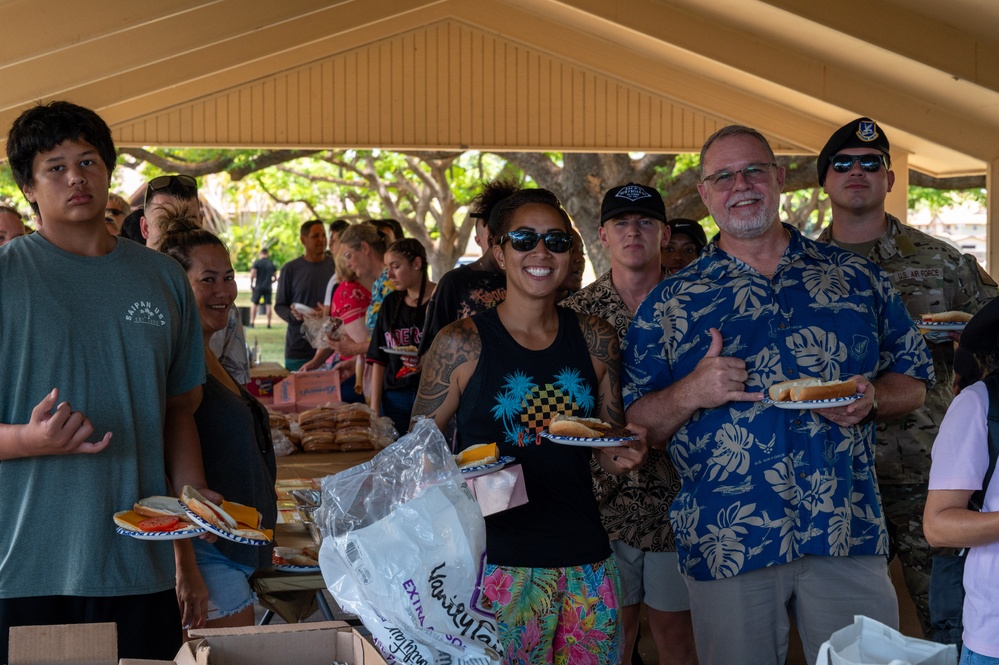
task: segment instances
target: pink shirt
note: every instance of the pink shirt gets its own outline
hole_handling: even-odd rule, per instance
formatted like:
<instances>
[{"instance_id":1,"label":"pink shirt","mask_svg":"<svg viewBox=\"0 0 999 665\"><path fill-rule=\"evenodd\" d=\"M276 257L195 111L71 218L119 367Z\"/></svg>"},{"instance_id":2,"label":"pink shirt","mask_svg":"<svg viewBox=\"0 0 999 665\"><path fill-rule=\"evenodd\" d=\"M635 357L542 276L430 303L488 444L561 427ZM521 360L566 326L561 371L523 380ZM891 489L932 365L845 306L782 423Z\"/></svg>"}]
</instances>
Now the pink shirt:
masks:
<instances>
[{"instance_id":1,"label":"pink shirt","mask_svg":"<svg viewBox=\"0 0 999 665\"><path fill-rule=\"evenodd\" d=\"M988 462L987 424L988 396L984 383L978 382L962 391L953 401L942 422L932 449L932 462L929 481L929 490L976 490L981 489ZM986 545L974 547L969 550L964 573L965 600L963 621L964 625L963 640L972 651L991 657L999 657L999 603L997 597L999 586L999 540ZM999 474L993 476L985 497L983 512L999 511Z\"/></svg>"}]
</instances>

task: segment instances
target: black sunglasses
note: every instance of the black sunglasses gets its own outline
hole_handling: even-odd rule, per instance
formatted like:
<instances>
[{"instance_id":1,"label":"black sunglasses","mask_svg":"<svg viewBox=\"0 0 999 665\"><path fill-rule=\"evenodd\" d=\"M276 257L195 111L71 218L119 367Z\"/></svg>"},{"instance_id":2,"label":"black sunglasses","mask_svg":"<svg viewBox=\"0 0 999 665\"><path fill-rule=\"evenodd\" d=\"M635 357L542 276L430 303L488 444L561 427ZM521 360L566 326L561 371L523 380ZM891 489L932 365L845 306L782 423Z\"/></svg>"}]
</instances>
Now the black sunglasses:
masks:
<instances>
[{"instance_id":1,"label":"black sunglasses","mask_svg":"<svg viewBox=\"0 0 999 665\"><path fill-rule=\"evenodd\" d=\"M542 234L530 230L522 229L509 232L501 236L499 243L501 245L509 239L512 248L519 252L527 252L533 250L541 239L546 247L551 253L564 253L570 250L573 240L572 234L562 231L552 231Z\"/></svg>"},{"instance_id":2,"label":"black sunglasses","mask_svg":"<svg viewBox=\"0 0 999 665\"><path fill-rule=\"evenodd\" d=\"M878 154L849 155L845 154L839 154L832 157L830 163L831 168L838 173L846 173L852 170L854 164L859 163L862 170L866 172L873 173L878 172L883 164L887 169L887 164L884 155Z\"/></svg>"},{"instance_id":3,"label":"black sunglasses","mask_svg":"<svg viewBox=\"0 0 999 665\"><path fill-rule=\"evenodd\" d=\"M148 203L149 198L157 191L166 190L179 190L195 197L198 189L196 179L192 176L180 174L166 175L156 177L148 181L143 204L144 209Z\"/></svg>"}]
</instances>

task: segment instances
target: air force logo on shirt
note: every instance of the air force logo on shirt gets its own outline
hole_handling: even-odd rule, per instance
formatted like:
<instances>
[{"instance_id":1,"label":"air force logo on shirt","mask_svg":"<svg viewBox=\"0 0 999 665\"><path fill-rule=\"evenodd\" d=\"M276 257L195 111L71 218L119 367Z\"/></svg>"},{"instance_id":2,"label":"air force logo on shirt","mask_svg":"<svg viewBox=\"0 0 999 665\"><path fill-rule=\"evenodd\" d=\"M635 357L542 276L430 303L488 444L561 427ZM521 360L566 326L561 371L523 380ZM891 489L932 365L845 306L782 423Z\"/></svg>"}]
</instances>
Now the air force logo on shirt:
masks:
<instances>
[{"instance_id":1,"label":"air force logo on shirt","mask_svg":"<svg viewBox=\"0 0 999 665\"><path fill-rule=\"evenodd\" d=\"M164 313L157 307L153 306L149 301L136 301L128 309L125 319L133 323L160 326L166 325L166 321Z\"/></svg>"}]
</instances>

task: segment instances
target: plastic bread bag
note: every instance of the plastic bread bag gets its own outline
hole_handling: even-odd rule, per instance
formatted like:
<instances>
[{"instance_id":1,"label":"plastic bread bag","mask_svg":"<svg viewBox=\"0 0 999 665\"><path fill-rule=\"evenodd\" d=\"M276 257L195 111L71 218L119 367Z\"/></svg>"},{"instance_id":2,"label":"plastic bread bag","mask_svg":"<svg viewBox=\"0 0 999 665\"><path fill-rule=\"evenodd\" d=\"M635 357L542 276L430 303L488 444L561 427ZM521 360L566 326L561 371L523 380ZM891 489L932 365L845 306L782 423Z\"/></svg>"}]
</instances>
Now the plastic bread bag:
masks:
<instances>
[{"instance_id":1,"label":"plastic bread bag","mask_svg":"<svg viewBox=\"0 0 999 665\"><path fill-rule=\"evenodd\" d=\"M329 348L328 335L334 339L342 339L343 335L342 327L343 325L343 320L337 317L330 318L324 317L307 317L302 321L301 330L301 334L310 344L314 349L322 349Z\"/></svg>"},{"instance_id":2,"label":"plastic bread bag","mask_svg":"<svg viewBox=\"0 0 999 665\"><path fill-rule=\"evenodd\" d=\"M421 418L415 422L413 431L378 453L371 461L323 479L321 507L316 519L323 537L319 559L325 583L341 608L360 617L388 663L453 663L461 665L485 665L501 662L494 616L481 589L485 552L485 523L477 504L465 485L442 436L432 420Z\"/></svg>"}]
</instances>

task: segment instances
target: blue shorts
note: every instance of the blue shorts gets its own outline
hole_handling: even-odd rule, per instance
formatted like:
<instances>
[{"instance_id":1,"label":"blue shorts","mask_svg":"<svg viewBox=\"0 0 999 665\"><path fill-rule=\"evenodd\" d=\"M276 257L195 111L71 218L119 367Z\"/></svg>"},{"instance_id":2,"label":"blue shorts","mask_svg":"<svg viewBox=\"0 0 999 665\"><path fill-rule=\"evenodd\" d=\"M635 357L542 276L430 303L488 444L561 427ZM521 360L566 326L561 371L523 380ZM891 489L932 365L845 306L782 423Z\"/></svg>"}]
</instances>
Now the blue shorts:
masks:
<instances>
[{"instance_id":1,"label":"blue shorts","mask_svg":"<svg viewBox=\"0 0 999 665\"><path fill-rule=\"evenodd\" d=\"M621 540L613 540L611 545L617 560L622 586L621 605L626 606L643 603L654 609L665 612L689 611L690 601L686 583L679 570L677 552L657 552L645 551L632 547Z\"/></svg>"},{"instance_id":2,"label":"blue shorts","mask_svg":"<svg viewBox=\"0 0 999 665\"><path fill-rule=\"evenodd\" d=\"M224 556L211 544L199 539L193 539L193 543L197 564L209 594L207 619L212 620L235 614L256 602L256 595L250 587L249 578L255 572L254 568L235 563Z\"/></svg>"}]
</instances>

